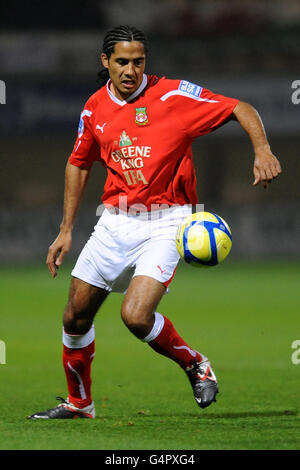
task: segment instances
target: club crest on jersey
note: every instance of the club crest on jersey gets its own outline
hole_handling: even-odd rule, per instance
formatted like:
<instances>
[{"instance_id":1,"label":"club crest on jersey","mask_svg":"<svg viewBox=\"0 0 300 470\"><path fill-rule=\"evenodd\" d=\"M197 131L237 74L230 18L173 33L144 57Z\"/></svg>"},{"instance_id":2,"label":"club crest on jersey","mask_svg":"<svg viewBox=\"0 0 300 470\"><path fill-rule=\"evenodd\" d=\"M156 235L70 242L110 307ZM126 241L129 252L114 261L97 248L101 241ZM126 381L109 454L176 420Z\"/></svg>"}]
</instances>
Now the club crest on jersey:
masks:
<instances>
[{"instance_id":1,"label":"club crest on jersey","mask_svg":"<svg viewBox=\"0 0 300 470\"><path fill-rule=\"evenodd\" d=\"M146 125L148 122L148 118L146 110L146 107L141 107L143 108L136 108L135 123L138 125Z\"/></svg>"},{"instance_id":2,"label":"club crest on jersey","mask_svg":"<svg viewBox=\"0 0 300 470\"><path fill-rule=\"evenodd\" d=\"M120 137L119 144L120 147L131 145L132 145L132 142L129 136L127 135L125 130L124 129Z\"/></svg>"}]
</instances>

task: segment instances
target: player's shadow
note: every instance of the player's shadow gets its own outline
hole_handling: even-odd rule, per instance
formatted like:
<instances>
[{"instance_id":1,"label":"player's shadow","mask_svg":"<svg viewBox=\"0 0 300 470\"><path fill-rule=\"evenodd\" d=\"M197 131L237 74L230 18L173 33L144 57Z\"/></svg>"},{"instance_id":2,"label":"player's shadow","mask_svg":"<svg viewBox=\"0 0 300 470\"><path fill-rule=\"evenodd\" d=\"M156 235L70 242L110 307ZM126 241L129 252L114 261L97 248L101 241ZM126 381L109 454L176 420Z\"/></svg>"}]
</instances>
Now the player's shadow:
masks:
<instances>
[{"instance_id":1,"label":"player's shadow","mask_svg":"<svg viewBox=\"0 0 300 470\"><path fill-rule=\"evenodd\" d=\"M215 413L211 413L205 414L204 412L201 416L197 415L200 419L202 418L217 419L234 419L238 418L265 417L269 417L292 416L296 416L299 412L295 410L285 410L281 411L276 410L270 411L249 411L241 412ZM194 413L188 415L192 416L196 416Z\"/></svg>"}]
</instances>

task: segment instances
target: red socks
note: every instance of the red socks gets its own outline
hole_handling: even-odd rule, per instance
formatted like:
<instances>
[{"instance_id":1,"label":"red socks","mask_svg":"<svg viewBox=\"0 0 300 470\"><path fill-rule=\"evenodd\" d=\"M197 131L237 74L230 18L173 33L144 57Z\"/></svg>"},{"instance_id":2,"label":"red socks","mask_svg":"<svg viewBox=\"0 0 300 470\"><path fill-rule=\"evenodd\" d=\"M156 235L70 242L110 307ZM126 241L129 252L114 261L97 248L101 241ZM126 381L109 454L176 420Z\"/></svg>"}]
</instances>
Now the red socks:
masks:
<instances>
[{"instance_id":1,"label":"red socks","mask_svg":"<svg viewBox=\"0 0 300 470\"><path fill-rule=\"evenodd\" d=\"M63 331L63 364L66 375L69 393L68 398L71 403L79 408L83 408L92 403L91 388L91 366L93 358L95 354L95 339L94 326L93 326L85 335L69 335ZM197 351L193 350L178 334L170 320L164 316L156 312L154 325L151 331L143 341L148 343L151 348L157 352L171 359L180 365L184 369L190 366L191 361L196 360L201 363L203 356Z\"/></svg>"},{"instance_id":2,"label":"red socks","mask_svg":"<svg viewBox=\"0 0 300 470\"><path fill-rule=\"evenodd\" d=\"M148 342L149 346L157 352L171 359L179 364L184 370L190 365L191 361L196 360L200 363L203 358L199 352L192 349L187 344L178 334L170 320L164 316L156 312L155 315L155 322L151 331L143 341Z\"/></svg>"},{"instance_id":3,"label":"red socks","mask_svg":"<svg viewBox=\"0 0 300 470\"><path fill-rule=\"evenodd\" d=\"M69 394L68 397L69 401L78 408L83 408L92 403L91 388L91 366L93 358L95 354L94 327L93 327L84 335L69 335L63 331L63 364L67 381Z\"/></svg>"}]
</instances>

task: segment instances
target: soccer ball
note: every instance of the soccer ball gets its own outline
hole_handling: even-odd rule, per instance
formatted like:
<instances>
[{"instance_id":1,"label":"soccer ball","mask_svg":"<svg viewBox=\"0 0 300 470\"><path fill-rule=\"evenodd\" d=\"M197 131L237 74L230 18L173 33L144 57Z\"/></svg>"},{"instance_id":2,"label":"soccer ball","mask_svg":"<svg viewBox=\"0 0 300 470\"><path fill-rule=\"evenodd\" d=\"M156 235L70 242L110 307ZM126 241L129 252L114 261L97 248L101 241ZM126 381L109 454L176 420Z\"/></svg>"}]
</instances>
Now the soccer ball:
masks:
<instances>
[{"instance_id":1,"label":"soccer ball","mask_svg":"<svg viewBox=\"0 0 300 470\"><path fill-rule=\"evenodd\" d=\"M181 258L191 265L198 267L210 267L218 264L225 260L231 250L232 242L232 238L231 231L226 221L216 214L208 212L197 212L187 217L178 228L176 236L176 246Z\"/></svg>"}]
</instances>

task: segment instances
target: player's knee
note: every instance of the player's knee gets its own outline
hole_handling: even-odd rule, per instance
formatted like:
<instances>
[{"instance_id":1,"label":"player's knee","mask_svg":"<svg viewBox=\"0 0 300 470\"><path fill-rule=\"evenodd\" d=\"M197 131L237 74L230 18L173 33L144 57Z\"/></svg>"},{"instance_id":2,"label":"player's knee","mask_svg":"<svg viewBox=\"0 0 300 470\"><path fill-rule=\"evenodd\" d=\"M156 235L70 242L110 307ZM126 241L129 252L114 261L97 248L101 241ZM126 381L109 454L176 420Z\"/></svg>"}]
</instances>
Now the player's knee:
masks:
<instances>
[{"instance_id":1,"label":"player's knee","mask_svg":"<svg viewBox=\"0 0 300 470\"><path fill-rule=\"evenodd\" d=\"M87 333L91 327L95 316L100 303L98 296L95 302L92 297L89 290L87 290L86 285L82 285L82 281L73 278L70 288L69 299L63 315L63 324L65 332L76 335L81 335Z\"/></svg>"},{"instance_id":2,"label":"player's knee","mask_svg":"<svg viewBox=\"0 0 300 470\"><path fill-rule=\"evenodd\" d=\"M83 311L74 309L69 302L63 314L63 324L65 332L69 334L80 335L87 333L91 327L92 323L91 319L86 317Z\"/></svg>"},{"instance_id":3,"label":"player's knee","mask_svg":"<svg viewBox=\"0 0 300 470\"><path fill-rule=\"evenodd\" d=\"M124 323L131 332L140 339L144 338L148 334L152 327L152 315L148 315L143 312L139 311L139 309L133 307L135 306L123 305L121 311L121 316Z\"/></svg>"}]
</instances>

